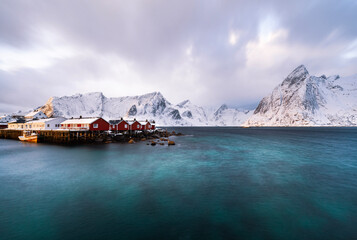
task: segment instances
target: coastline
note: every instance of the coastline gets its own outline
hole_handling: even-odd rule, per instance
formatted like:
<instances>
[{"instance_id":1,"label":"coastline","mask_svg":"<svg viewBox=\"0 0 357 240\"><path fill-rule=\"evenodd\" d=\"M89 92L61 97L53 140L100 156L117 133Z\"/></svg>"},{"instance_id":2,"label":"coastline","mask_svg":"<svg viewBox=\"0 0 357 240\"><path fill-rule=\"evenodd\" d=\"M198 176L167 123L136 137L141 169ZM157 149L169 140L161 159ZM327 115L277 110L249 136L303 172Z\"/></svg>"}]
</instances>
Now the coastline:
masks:
<instances>
[{"instance_id":1,"label":"coastline","mask_svg":"<svg viewBox=\"0 0 357 240\"><path fill-rule=\"evenodd\" d=\"M34 130L38 136L39 143L66 144L70 145L83 144L88 144L119 143L129 143L129 144L141 141L150 141L153 146L153 142L158 143L159 145L159 141L163 142L163 140L167 141L169 145L175 145L168 137L175 136L180 136L184 134L174 132L170 132L165 129L157 129L152 131L136 131L130 132L114 133L106 131L84 131L62 130ZM19 140L18 136L22 136L25 130L0 129L0 139L4 139Z\"/></svg>"}]
</instances>

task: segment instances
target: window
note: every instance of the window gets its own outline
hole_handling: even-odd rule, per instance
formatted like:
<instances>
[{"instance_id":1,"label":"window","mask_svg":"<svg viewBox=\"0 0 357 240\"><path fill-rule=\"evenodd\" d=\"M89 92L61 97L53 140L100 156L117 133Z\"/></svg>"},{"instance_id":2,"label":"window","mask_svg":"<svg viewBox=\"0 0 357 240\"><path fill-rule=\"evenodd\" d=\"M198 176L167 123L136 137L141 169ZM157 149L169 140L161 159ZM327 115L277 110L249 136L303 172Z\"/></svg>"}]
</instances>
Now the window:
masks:
<instances>
[{"instance_id":1,"label":"window","mask_svg":"<svg viewBox=\"0 0 357 240\"><path fill-rule=\"evenodd\" d=\"M127 128L128 127L126 123L124 127Z\"/></svg>"},{"instance_id":2,"label":"window","mask_svg":"<svg viewBox=\"0 0 357 240\"><path fill-rule=\"evenodd\" d=\"M50 127L50 124L47 124L47 127Z\"/></svg>"},{"instance_id":3,"label":"window","mask_svg":"<svg viewBox=\"0 0 357 240\"><path fill-rule=\"evenodd\" d=\"M98 124L93 124L93 128L98 128Z\"/></svg>"},{"instance_id":4,"label":"window","mask_svg":"<svg viewBox=\"0 0 357 240\"><path fill-rule=\"evenodd\" d=\"M141 125L137 124L137 128L140 128L140 126Z\"/></svg>"}]
</instances>

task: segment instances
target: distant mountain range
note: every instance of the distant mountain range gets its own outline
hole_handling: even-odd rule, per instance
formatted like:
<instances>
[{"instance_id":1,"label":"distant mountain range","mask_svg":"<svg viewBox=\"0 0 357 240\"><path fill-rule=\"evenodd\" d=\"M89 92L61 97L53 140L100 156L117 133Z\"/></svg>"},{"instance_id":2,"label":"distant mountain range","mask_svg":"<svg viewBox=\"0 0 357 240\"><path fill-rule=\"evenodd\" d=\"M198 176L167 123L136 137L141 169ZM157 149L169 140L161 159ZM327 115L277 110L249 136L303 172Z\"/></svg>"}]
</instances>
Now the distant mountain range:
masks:
<instances>
[{"instance_id":1,"label":"distant mountain range","mask_svg":"<svg viewBox=\"0 0 357 240\"><path fill-rule=\"evenodd\" d=\"M62 116L66 117L93 116L99 116L107 119L132 118L143 120L155 120L158 126L212 126L241 125L254 111L242 111L222 105L218 110L214 110L197 106L186 100L176 105L172 104L159 92L148 93L144 95L113 98L107 98L100 92L93 92L95 93L77 94L72 96L56 97L50 98L45 105L39 108L48 116Z\"/></svg>"},{"instance_id":2,"label":"distant mountain range","mask_svg":"<svg viewBox=\"0 0 357 240\"><path fill-rule=\"evenodd\" d=\"M131 118L144 119L154 119L159 126L283 126L357 126L357 75L341 79L338 75L329 77L323 76L318 77L310 76L306 68L302 65L297 68L280 84L267 97L263 98L255 110L241 110L230 108L224 104L219 108L215 110L194 105L188 99L176 105L171 103L159 92L148 93L144 95L113 98L108 98L99 92L60 97L51 97L44 106L39 108L49 116L77 117L82 116L100 116L106 119Z\"/></svg>"}]
</instances>

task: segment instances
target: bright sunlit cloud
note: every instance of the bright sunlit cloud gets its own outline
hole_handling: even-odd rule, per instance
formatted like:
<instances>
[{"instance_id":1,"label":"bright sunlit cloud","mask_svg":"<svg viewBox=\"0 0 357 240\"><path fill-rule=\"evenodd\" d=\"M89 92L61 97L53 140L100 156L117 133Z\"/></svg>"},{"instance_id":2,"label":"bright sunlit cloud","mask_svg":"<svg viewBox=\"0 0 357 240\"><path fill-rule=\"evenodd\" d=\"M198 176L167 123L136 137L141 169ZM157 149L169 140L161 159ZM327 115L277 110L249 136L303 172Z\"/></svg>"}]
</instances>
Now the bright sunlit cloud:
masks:
<instances>
[{"instance_id":1,"label":"bright sunlit cloud","mask_svg":"<svg viewBox=\"0 0 357 240\"><path fill-rule=\"evenodd\" d=\"M347 48L344 54L343 55L344 58L349 59L357 58L357 39L351 43Z\"/></svg>"},{"instance_id":2,"label":"bright sunlit cloud","mask_svg":"<svg viewBox=\"0 0 357 240\"><path fill-rule=\"evenodd\" d=\"M277 37L273 35L275 35L279 26L279 22L276 16L272 15L269 15L266 17L260 22L259 27L259 37L260 41L264 42L268 42L272 40L272 38Z\"/></svg>"},{"instance_id":3,"label":"bright sunlit cloud","mask_svg":"<svg viewBox=\"0 0 357 240\"><path fill-rule=\"evenodd\" d=\"M10 45L0 45L0 70L7 71L14 71L25 68L30 69L42 69L47 68L54 64L56 61L72 57L78 52L73 48L69 46L59 34L53 31L46 29L40 29L35 33L36 39L36 43L28 47L24 48L17 48Z\"/></svg>"},{"instance_id":4,"label":"bright sunlit cloud","mask_svg":"<svg viewBox=\"0 0 357 240\"><path fill-rule=\"evenodd\" d=\"M229 43L233 46L237 44L239 40L239 36L240 37L238 32L236 31L231 30L229 34Z\"/></svg>"}]
</instances>

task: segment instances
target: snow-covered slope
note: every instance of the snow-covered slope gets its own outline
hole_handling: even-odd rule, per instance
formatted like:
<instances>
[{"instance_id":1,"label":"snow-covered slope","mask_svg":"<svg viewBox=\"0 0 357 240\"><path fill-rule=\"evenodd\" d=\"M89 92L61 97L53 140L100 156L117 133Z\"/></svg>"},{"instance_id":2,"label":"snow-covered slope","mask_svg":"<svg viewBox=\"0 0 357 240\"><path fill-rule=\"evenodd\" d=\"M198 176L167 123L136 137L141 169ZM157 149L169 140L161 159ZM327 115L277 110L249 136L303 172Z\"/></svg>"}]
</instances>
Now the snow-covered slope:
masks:
<instances>
[{"instance_id":1,"label":"snow-covered slope","mask_svg":"<svg viewBox=\"0 0 357 240\"><path fill-rule=\"evenodd\" d=\"M227 126L242 125L246 119L250 117L253 113L252 109L251 111L246 110L242 111L236 109L230 108L229 109L227 105L223 104L213 115L213 122L220 126Z\"/></svg>"},{"instance_id":2,"label":"snow-covered slope","mask_svg":"<svg viewBox=\"0 0 357 240\"><path fill-rule=\"evenodd\" d=\"M244 124L247 126L350 126L357 125L357 75L352 77L340 78L339 75L327 77L323 75L319 77L311 76L305 67L302 65L297 68L280 84L276 87L270 95L262 99L254 113Z\"/></svg>"},{"instance_id":3,"label":"snow-covered slope","mask_svg":"<svg viewBox=\"0 0 357 240\"><path fill-rule=\"evenodd\" d=\"M132 96L113 98L108 98L99 92L84 94L77 94L72 96L56 97L50 98L46 104L40 108L44 112L49 116L79 117L80 116L100 116L106 119L117 119L122 117L127 118L134 118L143 120L148 119L154 119L159 126L205 126L226 125L237 126L242 124L249 116L250 112L231 109L227 107L218 109L213 115L213 112L193 104L188 100L182 102L176 105L174 105L167 101L160 92L154 92L139 96Z\"/></svg>"}]
</instances>

